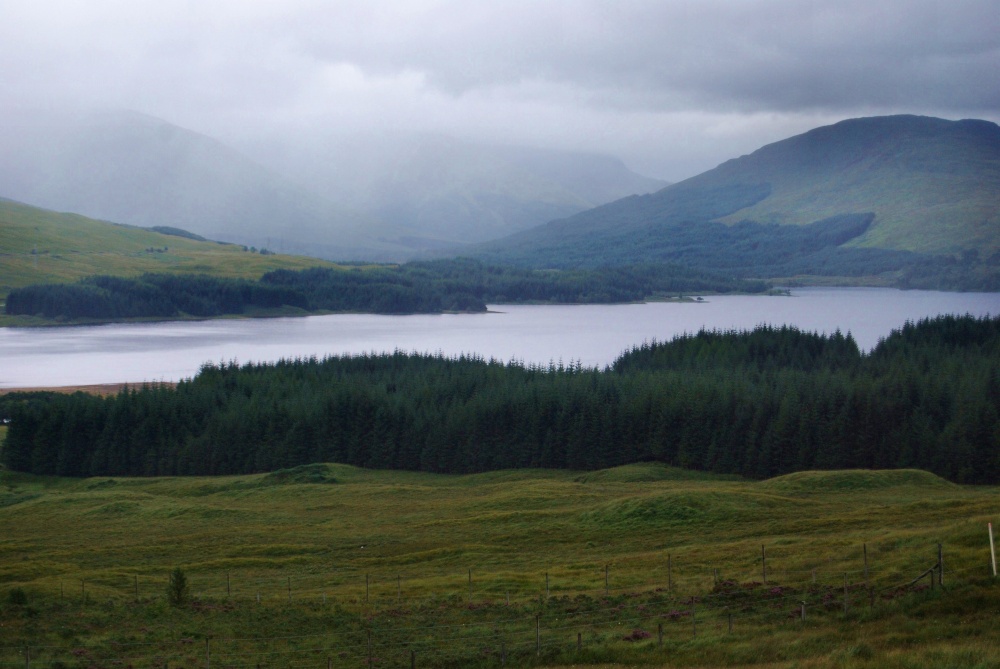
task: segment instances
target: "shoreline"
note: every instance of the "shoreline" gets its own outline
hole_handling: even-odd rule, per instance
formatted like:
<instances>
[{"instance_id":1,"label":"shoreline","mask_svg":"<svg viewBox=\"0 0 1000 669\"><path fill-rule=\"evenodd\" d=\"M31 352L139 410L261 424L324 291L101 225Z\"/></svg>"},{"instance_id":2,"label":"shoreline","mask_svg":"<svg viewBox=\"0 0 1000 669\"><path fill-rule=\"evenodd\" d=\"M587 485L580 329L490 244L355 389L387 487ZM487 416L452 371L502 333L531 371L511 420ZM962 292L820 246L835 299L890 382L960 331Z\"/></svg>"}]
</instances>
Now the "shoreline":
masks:
<instances>
[{"instance_id":1,"label":"shoreline","mask_svg":"<svg viewBox=\"0 0 1000 669\"><path fill-rule=\"evenodd\" d=\"M130 383L116 383L56 386L45 386L0 388L0 396L14 393L43 392L51 392L69 394L80 392L103 396L118 394L125 386L138 388L143 386L153 385L175 387L177 382L157 382L152 384L148 382Z\"/></svg>"}]
</instances>

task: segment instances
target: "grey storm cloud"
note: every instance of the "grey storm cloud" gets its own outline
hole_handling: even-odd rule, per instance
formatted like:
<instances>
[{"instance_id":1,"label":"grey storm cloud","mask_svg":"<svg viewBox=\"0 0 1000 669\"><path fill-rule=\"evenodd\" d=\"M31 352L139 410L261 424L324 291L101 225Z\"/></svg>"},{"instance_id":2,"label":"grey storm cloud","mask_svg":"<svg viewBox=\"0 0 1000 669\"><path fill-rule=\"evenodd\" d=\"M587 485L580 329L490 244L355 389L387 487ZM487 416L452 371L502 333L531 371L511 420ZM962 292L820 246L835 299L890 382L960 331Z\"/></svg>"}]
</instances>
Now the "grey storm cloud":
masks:
<instances>
[{"instance_id":1,"label":"grey storm cloud","mask_svg":"<svg viewBox=\"0 0 1000 669\"><path fill-rule=\"evenodd\" d=\"M706 0L695 2L571 2L437 3L423 12L405 13L389 20L386 12L352 14L348 32L334 27L342 17L320 14L302 44L318 59L353 62L377 74L409 69L425 73L429 84L456 94L478 89L536 81L587 91L595 100L667 109L730 104L747 110L849 109L858 105L932 105L940 108L997 110L1000 95L996 74L1000 59L1000 9L991 2L863 1L816 2L780 0L729 2Z\"/></svg>"},{"instance_id":2,"label":"grey storm cloud","mask_svg":"<svg viewBox=\"0 0 1000 669\"><path fill-rule=\"evenodd\" d=\"M0 107L70 105L132 108L200 131L232 138L338 128L348 131L384 129L447 132L471 138L602 151L622 156L633 166L674 179L756 146L841 118L879 113L924 113L954 118L972 116L996 120L1000 114L1000 10L995 0L688 0L506 0L502 2L442 1L306 0L129 1L9 0L0 6Z\"/></svg>"}]
</instances>

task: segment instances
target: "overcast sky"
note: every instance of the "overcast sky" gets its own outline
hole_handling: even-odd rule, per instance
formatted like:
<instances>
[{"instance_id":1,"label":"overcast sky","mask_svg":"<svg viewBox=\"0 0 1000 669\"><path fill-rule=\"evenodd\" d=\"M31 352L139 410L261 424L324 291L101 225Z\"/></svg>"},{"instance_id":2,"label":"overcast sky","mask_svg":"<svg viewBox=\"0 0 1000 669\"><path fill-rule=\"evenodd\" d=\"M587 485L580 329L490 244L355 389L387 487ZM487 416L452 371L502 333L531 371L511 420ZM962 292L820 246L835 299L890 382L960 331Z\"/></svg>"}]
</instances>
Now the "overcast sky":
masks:
<instances>
[{"instance_id":1,"label":"overcast sky","mask_svg":"<svg viewBox=\"0 0 1000 669\"><path fill-rule=\"evenodd\" d=\"M134 109L237 144L255 137L307 136L318 130L344 132L414 130L488 141L586 150L616 155L638 172L677 181L762 145L843 118L895 112L1000 121L1000 4L995 0L532 0L400 0L4 0L0 5L0 107L73 106Z\"/></svg>"}]
</instances>

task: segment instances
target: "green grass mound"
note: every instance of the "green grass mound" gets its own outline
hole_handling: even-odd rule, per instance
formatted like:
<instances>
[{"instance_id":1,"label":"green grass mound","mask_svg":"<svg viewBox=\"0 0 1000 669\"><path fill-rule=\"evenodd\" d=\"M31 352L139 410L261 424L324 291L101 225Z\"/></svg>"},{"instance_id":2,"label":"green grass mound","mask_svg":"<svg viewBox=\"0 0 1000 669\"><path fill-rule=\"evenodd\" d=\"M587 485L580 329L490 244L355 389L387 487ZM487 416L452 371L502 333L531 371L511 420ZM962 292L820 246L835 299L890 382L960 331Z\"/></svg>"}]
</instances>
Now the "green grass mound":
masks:
<instances>
[{"instance_id":1,"label":"green grass mound","mask_svg":"<svg viewBox=\"0 0 1000 669\"><path fill-rule=\"evenodd\" d=\"M608 530L628 530L652 526L674 526L705 522L715 515L706 500L695 495L686 494L682 495L662 495L654 497L615 501L583 514L581 519L584 524L593 524Z\"/></svg>"},{"instance_id":2,"label":"green grass mound","mask_svg":"<svg viewBox=\"0 0 1000 669\"><path fill-rule=\"evenodd\" d=\"M631 464L587 473L574 478L577 483L635 483L669 481L704 481L739 480L739 477L722 475L668 466L661 463L653 463L648 462Z\"/></svg>"},{"instance_id":3,"label":"green grass mound","mask_svg":"<svg viewBox=\"0 0 1000 669\"><path fill-rule=\"evenodd\" d=\"M707 488L648 495L609 502L581 514L581 523L585 526L596 526L605 531L631 531L653 529L704 527L706 523L719 527L742 522L751 522L763 515L783 512L799 502L774 495L749 493L738 490L717 489Z\"/></svg>"},{"instance_id":4,"label":"green grass mound","mask_svg":"<svg viewBox=\"0 0 1000 669\"><path fill-rule=\"evenodd\" d=\"M0 490L0 508L17 505L40 497L41 493L32 493L20 491L16 491Z\"/></svg>"},{"instance_id":5,"label":"green grass mound","mask_svg":"<svg viewBox=\"0 0 1000 669\"><path fill-rule=\"evenodd\" d=\"M513 484L525 481L556 480L569 480L572 476L572 472L565 470L526 468L524 469L510 469L482 472L473 474L453 475L451 483L458 486L475 487L489 485Z\"/></svg>"},{"instance_id":6,"label":"green grass mound","mask_svg":"<svg viewBox=\"0 0 1000 669\"><path fill-rule=\"evenodd\" d=\"M267 474L261 481L261 485L308 484L329 484L338 483L338 479L333 476L328 465L320 463L316 463L285 469L281 469Z\"/></svg>"},{"instance_id":7,"label":"green grass mound","mask_svg":"<svg viewBox=\"0 0 1000 669\"><path fill-rule=\"evenodd\" d=\"M760 486L776 492L788 493L797 492L842 492L867 491L909 486L932 487L952 487L956 485L929 472L913 469L899 470L847 470L798 472L766 480L760 483Z\"/></svg>"}]
</instances>

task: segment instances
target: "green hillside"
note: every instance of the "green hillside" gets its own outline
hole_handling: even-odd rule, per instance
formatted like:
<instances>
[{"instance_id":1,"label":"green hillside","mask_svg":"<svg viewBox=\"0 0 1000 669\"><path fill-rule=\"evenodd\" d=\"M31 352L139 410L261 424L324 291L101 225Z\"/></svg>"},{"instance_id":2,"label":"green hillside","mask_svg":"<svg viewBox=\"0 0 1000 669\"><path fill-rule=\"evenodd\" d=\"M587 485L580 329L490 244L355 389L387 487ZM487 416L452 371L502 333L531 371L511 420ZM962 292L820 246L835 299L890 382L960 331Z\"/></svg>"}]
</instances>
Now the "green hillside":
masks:
<instances>
[{"instance_id":1,"label":"green hillside","mask_svg":"<svg viewBox=\"0 0 1000 669\"><path fill-rule=\"evenodd\" d=\"M631 197L480 247L480 257L535 266L571 266L649 262L672 262L733 275L778 278L805 276L848 277L907 286L997 289L1000 277L1000 126L984 121L953 121L909 116L852 119L781 141L647 196Z\"/></svg>"},{"instance_id":2,"label":"green hillside","mask_svg":"<svg viewBox=\"0 0 1000 669\"><path fill-rule=\"evenodd\" d=\"M242 246L203 241L90 219L79 215L58 213L0 198L0 300L13 288L42 283L69 282L88 276L102 274L134 276L149 272L162 273L199 273L223 277L258 278L268 271L281 268L296 269L317 266L335 266L331 263L311 258L254 253L244 250Z\"/></svg>"},{"instance_id":3,"label":"green hillside","mask_svg":"<svg viewBox=\"0 0 1000 669\"><path fill-rule=\"evenodd\" d=\"M690 476L652 464L593 473L584 481L572 472L534 470L461 476L363 470L335 464L317 464L273 474L218 478L62 479L0 473L0 665L41 667L255 667L464 667L583 666L840 668L992 667L1000 662L994 635L1000 588L988 572L989 552L986 523L998 521L997 489L950 486L919 472L807 472L808 486ZM167 605L166 576L179 566L187 579L190 599L182 606ZM941 545L944 590L914 579L936 564Z\"/></svg>"},{"instance_id":4,"label":"green hillside","mask_svg":"<svg viewBox=\"0 0 1000 669\"><path fill-rule=\"evenodd\" d=\"M733 183L765 182L771 185L770 197L721 219L731 223L747 219L763 223L804 224L838 215L867 212L875 213L874 223L866 233L850 243L860 246L938 254L977 249L985 255L1000 251L1000 127L993 123L974 120L952 121L924 117L898 116L849 120L763 147L750 155L726 163L687 182L690 188Z\"/></svg>"}]
</instances>

